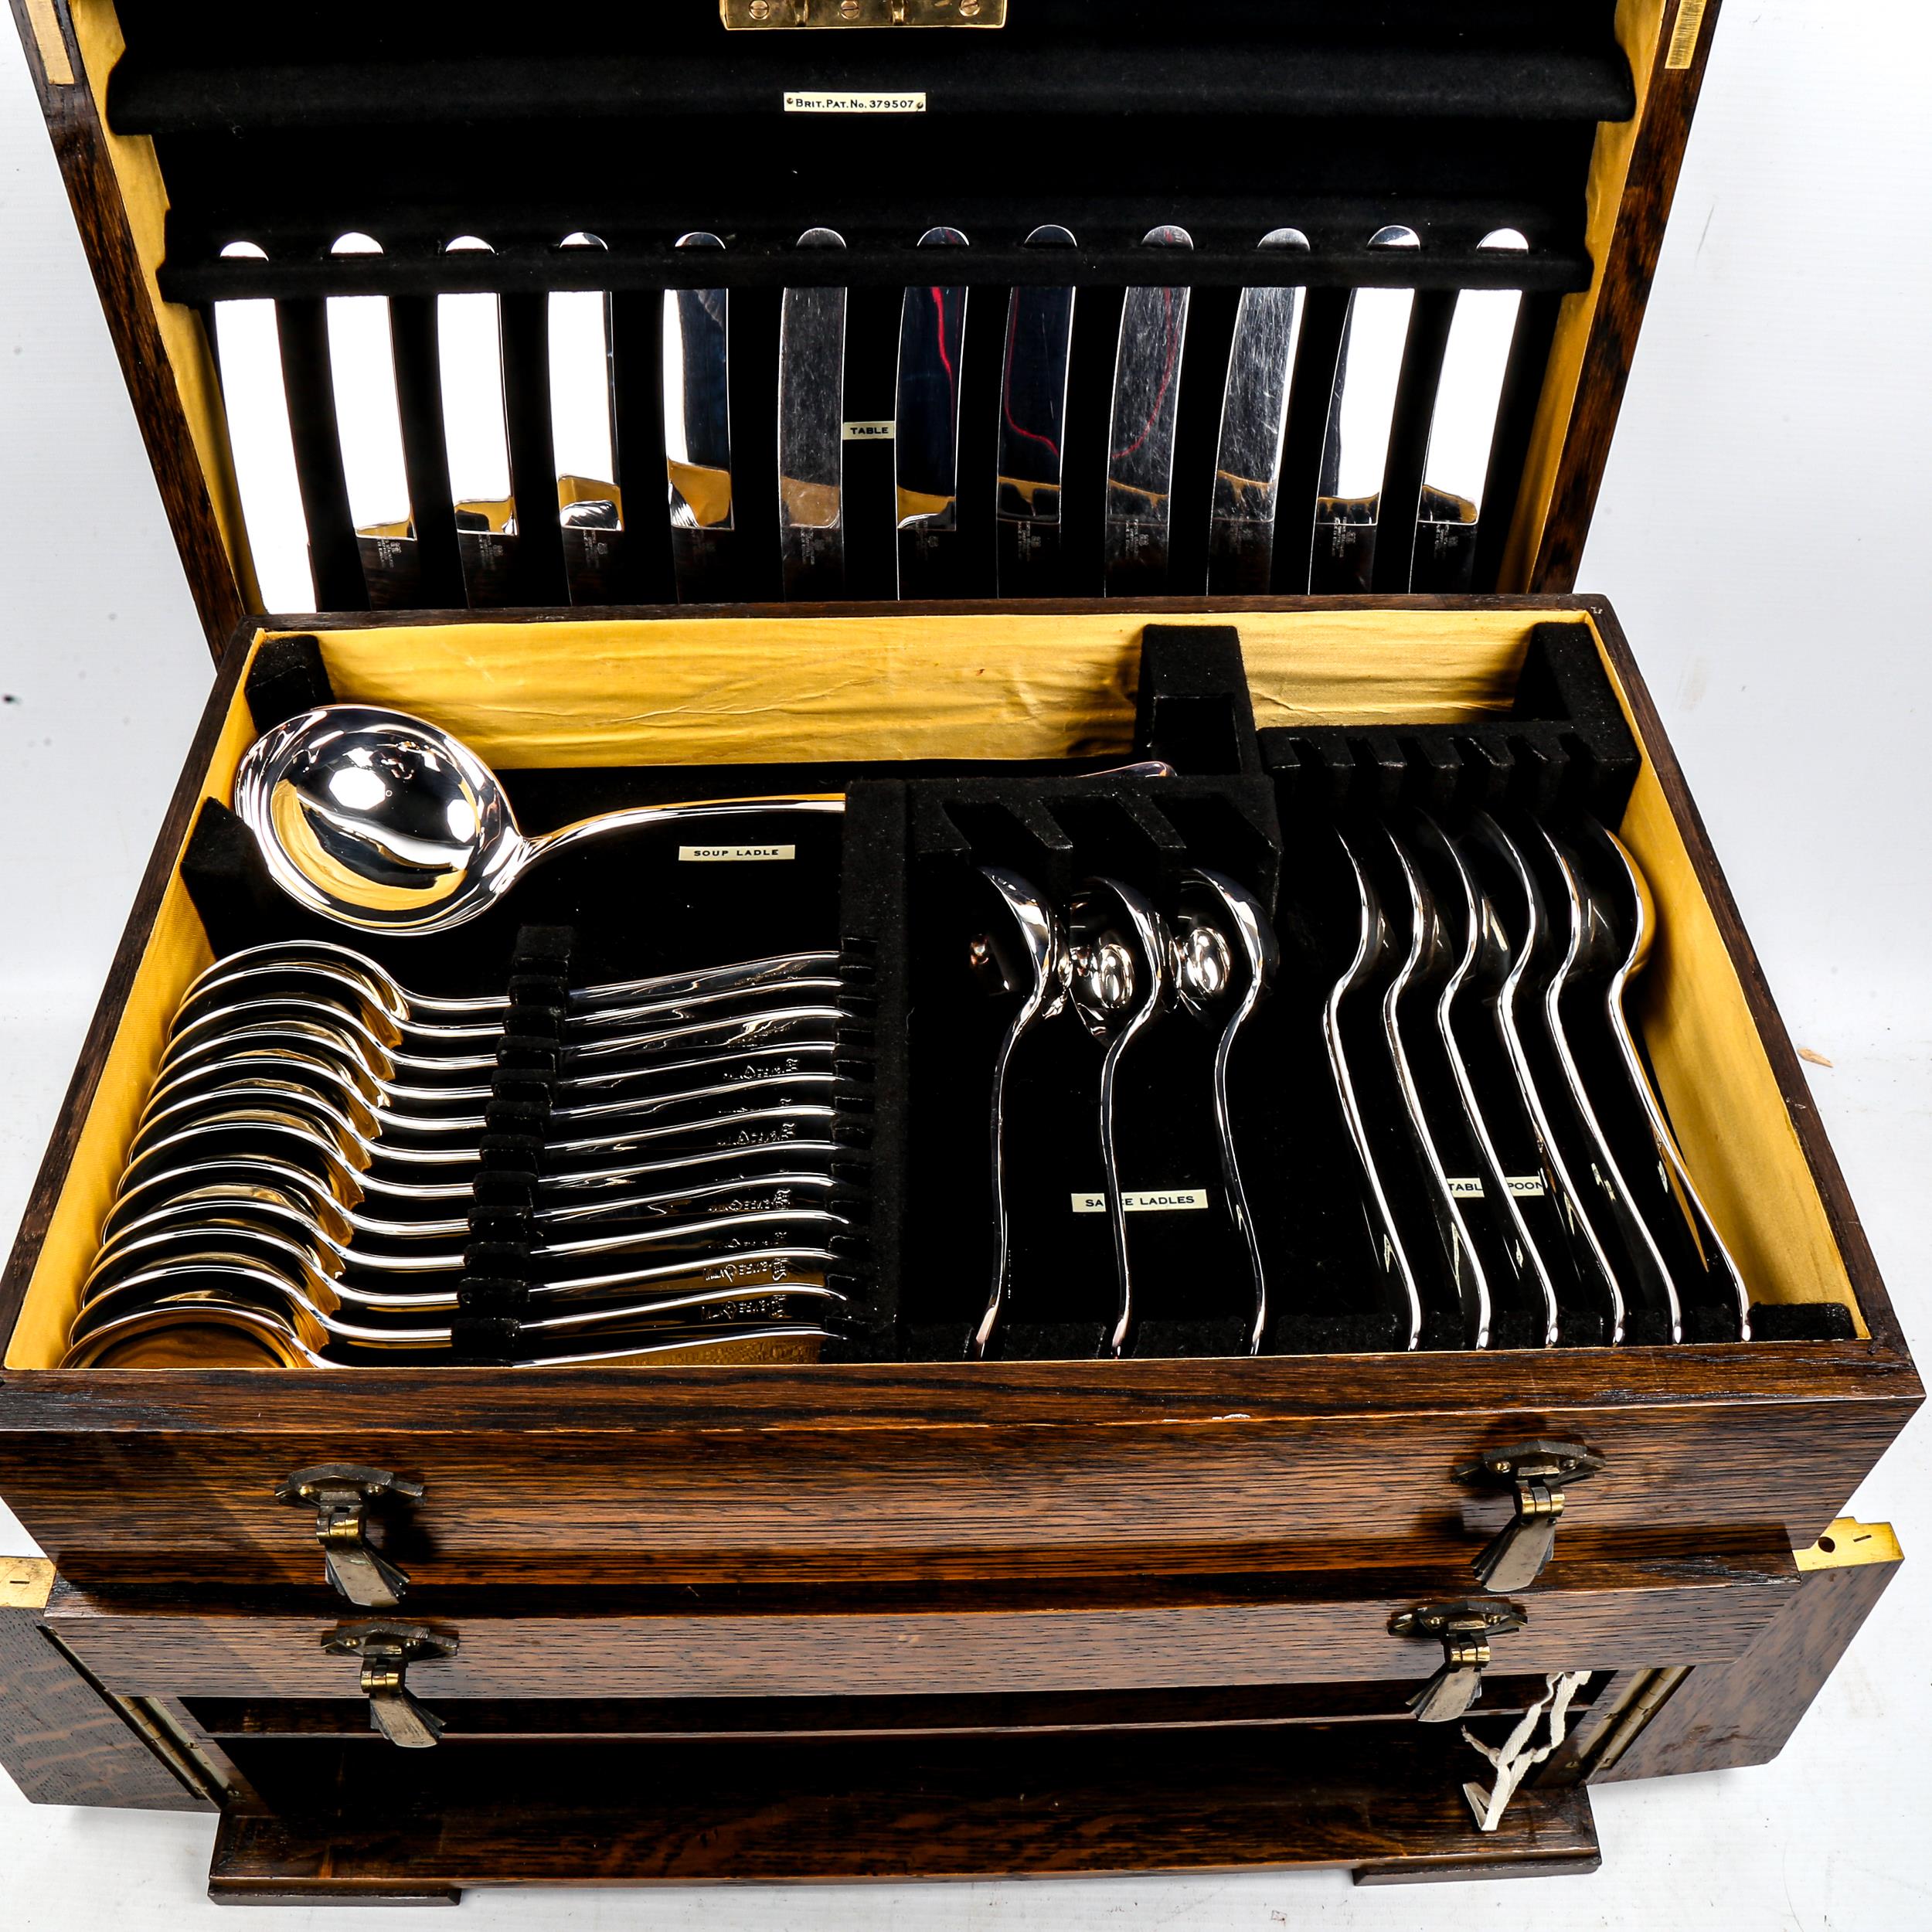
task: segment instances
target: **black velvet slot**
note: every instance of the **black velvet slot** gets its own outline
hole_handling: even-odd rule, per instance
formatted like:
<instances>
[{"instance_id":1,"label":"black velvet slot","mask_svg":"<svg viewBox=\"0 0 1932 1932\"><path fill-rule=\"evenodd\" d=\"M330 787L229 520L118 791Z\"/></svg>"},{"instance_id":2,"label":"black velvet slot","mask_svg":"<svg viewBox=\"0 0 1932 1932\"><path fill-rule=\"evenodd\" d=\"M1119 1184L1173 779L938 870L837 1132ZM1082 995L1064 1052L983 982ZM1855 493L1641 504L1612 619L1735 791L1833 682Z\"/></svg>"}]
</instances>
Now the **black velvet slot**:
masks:
<instances>
[{"instance_id":1,"label":"black velvet slot","mask_svg":"<svg viewBox=\"0 0 1932 1932\"><path fill-rule=\"evenodd\" d=\"M512 491L517 511L517 541L512 556L512 601L523 605L558 606L569 602L558 495L551 414L547 295L520 292L502 298L500 318L505 425Z\"/></svg>"},{"instance_id":2,"label":"black velvet slot","mask_svg":"<svg viewBox=\"0 0 1932 1932\"><path fill-rule=\"evenodd\" d=\"M675 602L676 594L668 522L668 499L665 466L663 373L663 291L657 287L614 292L609 298L613 426L617 484L623 494L624 541L612 594L617 603L647 604Z\"/></svg>"},{"instance_id":3,"label":"black velvet slot","mask_svg":"<svg viewBox=\"0 0 1932 1932\"><path fill-rule=\"evenodd\" d=\"M336 417L325 302L311 298L281 301L277 304L278 340L299 493L308 535L309 554L319 609L367 610L369 600L348 497Z\"/></svg>"},{"instance_id":4,"label":"black velvet slot","mask_svg":"<svg viewBox=\"0 0 1932 1932\"><path fill-rule=\"evenodd\" d=\"M457 541L442 403L436 298L420 295L398 297L389 304L389 321L403 452L410 495L411 531L416 546L417 591L422 607L460 610L465 601L461 555Z\"/></svg>"}]
</instances>

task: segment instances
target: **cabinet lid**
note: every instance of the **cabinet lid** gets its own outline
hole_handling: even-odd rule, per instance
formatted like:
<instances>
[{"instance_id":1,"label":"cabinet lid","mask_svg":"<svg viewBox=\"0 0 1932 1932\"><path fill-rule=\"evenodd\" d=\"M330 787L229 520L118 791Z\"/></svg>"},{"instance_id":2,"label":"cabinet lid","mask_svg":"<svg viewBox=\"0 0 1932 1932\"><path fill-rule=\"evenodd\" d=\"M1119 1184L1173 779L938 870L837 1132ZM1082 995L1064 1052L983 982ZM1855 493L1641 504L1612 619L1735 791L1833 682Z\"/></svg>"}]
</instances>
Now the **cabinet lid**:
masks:
<instances>
[{"instance_id":1,"label":"cabinet lid","mask_svg":"<svg viewBox=\"0 0 1932 1932\"><path fill-rule=\"evenodd\" d=\"M1716 0L1389 0L1349 10L1309 1L680 0L599 16L594 46L539 12L481 16L433 2L354 23L312 2L17 0L23 39L158 478L211 641L267 600L294 609L890 596L1570 589L1587 529L1715 22Z\"/></svg>"}]
</instances>

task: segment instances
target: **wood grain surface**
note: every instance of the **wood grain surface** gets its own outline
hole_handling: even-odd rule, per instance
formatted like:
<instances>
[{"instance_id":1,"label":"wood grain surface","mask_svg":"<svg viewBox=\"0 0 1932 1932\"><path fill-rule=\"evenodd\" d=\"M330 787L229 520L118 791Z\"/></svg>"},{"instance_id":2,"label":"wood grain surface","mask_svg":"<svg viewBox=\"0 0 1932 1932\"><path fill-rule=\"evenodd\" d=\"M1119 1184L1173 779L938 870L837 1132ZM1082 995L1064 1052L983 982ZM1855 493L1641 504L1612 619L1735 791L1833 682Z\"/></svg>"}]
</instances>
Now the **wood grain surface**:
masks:
<instances>
[{"instance_id":1,"label":"wood grain surface","mask_svg":"<svg viewBox=\"0 0 1932 1932\"><path fill-rule=\"evenodd\" d=\"M1426 1679L1442 1662L1439 1642L1391 1636L1393 1615L1414 1603L1466 1590L1456 1578L1316 1573L1209 1583L1134 1580L1102 1590L969 1587L893 1592L691 1592L533 1593L523 1600L504 1590L439 1594L433 1614L409 1619L459 1639L457 1653L411 1666L410 1683L423 1699L832 1696L867 1694L1022 1693ZM321 1648L327 1634L352 1617L342 1607L230 1596L210 1602L154 1593L90 1594L63 1585L46 1613L49 1627L108 1689L127 1696L299 1699L354 1696L357 1665ZM1555 1566L1525 1600L1528 1627L1495 1641L1498 1668L1512 1674L1732 1659L1769 1622L1796 1587L1789 1550L1762 1549L1670 1561Z\"/></svg>"},{"instance_id":2,"label":"wood grain surface","mask_svg":"<svg viewBox=\"0 0 1932 1932\"><path fill-rule=\"evenodd\" d=\"M1883 1560L1801 1570L1797 1591L1738 1657L1725 1665L1701 1665L1692 1668L1627 1747L1590 1773L1590 1781L1601 1783L1764 1764L1778 1756L1897 1571L1900 1560L1894 1555Z\"/></svg>"},{"instance_id":3,"label":"wood grain surface","mask_svg":"<svg viewBox=\"0 0 1932 1932\"><path fill-rule=\"evenodd\" d=\"M224 1901L352 1902L511 1883L607 1885L727 1879L885 1879L1434 1862L1449 1875L1591 1869L1597 1857L1585 1790L1524 1794L1493 1836L1477 1832L1459 1788L1478 1760L1455 1736L1430 1736L1411 1724L1373 1733L1207 1733L1198 1740L967 1740L950 1743L800 1744L751 1754L736 1747L669 1747L641 1760L634 1750L483 1747L359 1758L354 1778L329 1747L253 1762L271 1815L230 1814L217 1837L209 1889Z\"/></svg>"},{"instance_id":4,"label":"wood grain surface","mask_svg":"<svg viewBox=\"0 0 1932 1932\"><path fill-rule=\"evenodd\" d=\"M117 1707L49 1641L36 1610L0 1607L0 1765L29 1802L171 1811L206 1811L213 1807L179 1778Z\"/></svg>"}]
</instances>

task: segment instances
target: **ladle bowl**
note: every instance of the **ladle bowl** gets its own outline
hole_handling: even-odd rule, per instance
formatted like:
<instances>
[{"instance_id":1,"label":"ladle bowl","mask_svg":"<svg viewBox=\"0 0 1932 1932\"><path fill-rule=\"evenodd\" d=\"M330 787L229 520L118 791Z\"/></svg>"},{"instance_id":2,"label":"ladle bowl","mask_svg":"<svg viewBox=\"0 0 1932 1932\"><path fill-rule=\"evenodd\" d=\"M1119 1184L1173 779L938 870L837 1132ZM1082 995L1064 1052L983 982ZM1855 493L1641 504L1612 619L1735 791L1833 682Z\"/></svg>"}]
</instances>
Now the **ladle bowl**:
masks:
<instances>
[{"instance_id":1,"label":"ladle bowl","mask_svg":"<svg viewBox=\"0 0 1932 1932\"><path fill-rule=\"evenodd\" d=\"M338 923L369 931L420 934L451 930L486 913L535 863L590 838L631 829L777 813L840 814L843 794L736 798L631 807L580 820L532 838L523 834L496 774L464 743L433 724L401 713L352 703L310 709L264 733L242 755L233 787L233 808L253 836L274 881L304 907Z\"/></svg>"}]
</instances>

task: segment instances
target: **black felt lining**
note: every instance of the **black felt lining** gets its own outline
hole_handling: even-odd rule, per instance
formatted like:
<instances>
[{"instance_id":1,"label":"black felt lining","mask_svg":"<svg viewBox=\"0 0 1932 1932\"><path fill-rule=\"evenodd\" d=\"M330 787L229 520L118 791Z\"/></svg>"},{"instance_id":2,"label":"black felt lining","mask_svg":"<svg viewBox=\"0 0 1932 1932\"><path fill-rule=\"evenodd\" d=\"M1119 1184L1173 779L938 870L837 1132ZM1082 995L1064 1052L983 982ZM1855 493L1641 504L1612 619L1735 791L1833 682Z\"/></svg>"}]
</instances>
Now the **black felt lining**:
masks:
<instances>
[{"instance_id":1,"label":"black felt lining","mask_svg":"<svg viewBox=\"0 0 1932 1932\"><path fill-rule=\"evenodd\" d=\"M1335 818L1423 805L1454 824L1479 805L1592 811L1614 824L1638 770L1637 752L1594 645L1573 625L1535 631L1511 713L1485 722L1386 731L1332 727L1257 733L1233 629L1151 626L1144 634L1137 748L1182 767L1179 780L1080 777L1071 764L807 766L505 772L522 821L539 828L630 801L847 787L844 824L786 825L800 857L789 866L685 866L625 842L563 857L519 887L517 921L499 910L452 934L405 940L352 934L303 913L270 883L245 831L223 806L204 805L184 861L184 877L218 956L276 937L347 939L414 988L447 995L509 990L518 1002L514 1037L494 1080L485 1172L476 1185L464 1345L476 1359L503 1359L515 1345L542 1117L552 1090L553 964L529 953L529 925L573 928L567 981L575 985L809 947L838 951L840 976L836 1182L855 1221L833 1280L851 1300L833 1355L864 1359L957 1359L986 1297L987 1076L1005 1012L965 970L965 944L985 914L977 864L1012 864L1062 904L1083 876L1111 869L1171 909L1182 870L1202 863L1231 873L1274 910L1285 961L1236 1061L1234 1104L1275 1306L1269 1352L1375 1352L1399 1343L1373 1293L1369 1237L1336 1131L1306 1099L1325 1087L1313 1012L1334 945L1314 833ZM1087 1357L1097 1350L1113 1301L1104 1216L1072 1216L1069 1195L1096 1186L1079 1121L1097 1050L1071 1023L1054 1022L1016 1076L1022 1219L1032 1216L1004 1352L1013 1357ZM1241 1353L1247 1316L1242 1271L1197 1214L1136 1216L1137 1273L1145 1292L1141 1355ZM1138 1113L1152 1125L1124 1138L1148 1185L1213 1185L1198 1110L1204 1037L1175 1017L1149 1039ZM318 647L300 638L273 641L257 654L246 695L263 727L329 698ZM1760 1339L1823 1341L1849 1333L1846 1311L1821 1304L1753 1310ZM1519 1318L1499 1311L1495 1345L1527 1345ZM1687 1340L1726 1339L1722 1324L1692 1309ZM1453 1325L1436 1304L1425 1343L1454 1346ZM1596 1338L1573 1312L1569 1340Z\"/></svg>"}]
</instances>

